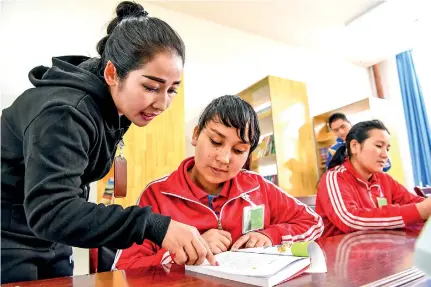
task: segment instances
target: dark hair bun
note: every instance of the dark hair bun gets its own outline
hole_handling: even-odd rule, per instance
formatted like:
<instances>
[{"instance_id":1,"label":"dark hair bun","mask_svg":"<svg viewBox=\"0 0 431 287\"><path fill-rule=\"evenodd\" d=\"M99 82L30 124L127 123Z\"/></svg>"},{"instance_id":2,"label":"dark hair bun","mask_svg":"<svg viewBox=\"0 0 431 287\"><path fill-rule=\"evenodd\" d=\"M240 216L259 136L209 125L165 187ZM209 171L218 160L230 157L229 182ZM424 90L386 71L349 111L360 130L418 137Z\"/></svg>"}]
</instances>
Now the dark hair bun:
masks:
<instances>
[{"instance_id":1,"label":"dark hair bun","mask_svg":"<svg viewBox=\"0 0 431 287\"><path fill-rule=\"evenodd\" d=\"M148 17L148 14L141 5L130 1L124 1L118 4L115 9L116 15L107 26L107 35L101 39L97 45L97 50L100 56L100 63L99 74L102 76L108 60L115 64L117 77L121 80L125 79L130 72L140 68L152 59L156 55L161 52L166 51L173 52L181 58L183 63L185 58L185 48L184 43L176 31L165 22L155 17Z\"/></svg>"},{"instance_id":2,"label":"dark hair bun","mask_svg":"<svg viewBox=\"0 0 431 287\"><path fill-rule=\"evenodd\" d=\"M99 41L97 45L97 50L101 57L105 50L106 45L109 38L112 33L117 26L123 19L131 17L145 17L149 14L144 9L142 5L129 1L124 1L119 3L116 9L117 16L108 24L107 29L107 35Z\"/></svg>"},{"instance_id":3,"label":"dark hair bun","mask_svg":"<svg viewBox=\"0 0 431 287\"><path fill-rule=\"evenodd\" d=\"M128 1L123 1L118 5L116 9L116 13L118 18L118 22L119 22L123 19L129 17L138 17L142 16L144 17L148 15L148 12L146 12L142 5L139 4L134 2Z\"/></svg>"}]
</instances>

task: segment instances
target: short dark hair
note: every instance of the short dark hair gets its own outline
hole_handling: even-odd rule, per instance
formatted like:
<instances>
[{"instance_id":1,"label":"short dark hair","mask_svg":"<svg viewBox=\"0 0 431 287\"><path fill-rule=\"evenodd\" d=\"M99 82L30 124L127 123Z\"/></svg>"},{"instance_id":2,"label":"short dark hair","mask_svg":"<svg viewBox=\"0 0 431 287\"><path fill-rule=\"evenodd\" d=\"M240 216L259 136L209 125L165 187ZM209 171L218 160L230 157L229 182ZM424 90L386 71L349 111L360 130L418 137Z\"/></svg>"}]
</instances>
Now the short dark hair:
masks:
<instances>
[{"instance_id":1,"label":"short dark hair","mask_svg":"<svg viewBox=\"0 0 431 287\"><path fill-rule=\"evenodd\" d=\"M385 125L381 121L377 120L372 120L370 121L366 121L360 122L354 125L349 132L346 138L346 142L338 148L336 152L332 158L328 166L328 170L343 163L346 157L352 157L351 151L350 144L352 140L357 140L360 145L369 137L369 131L375 129L383 130L389 132Z\"/></svg>"},{"instance_id":2,"label":"short dark hair","mask_svg":"<svg viewBox=\"0 0 431 287\"><path fill-rule=\"evenodd\" d=\"M335 121L340 119L350 123L350 122L347 118L345 114L341 113L335 113L331 115L328 120L328 124L329 128L331 128L331 124Z\"/></svg>"},{"instance_id":3,"label":"short dark hair","mask_svg":"<svg viewBox=\"0 0 431 287\"><path fill-rule=\"evenodd\" d=\"M107 28L107 35L98 42L97 46L97 50L101 57L101 65L100 69L102 75L107 62L110 61L114 64L119 78L124 79L130 72L138 69L143 65L151 60L154 56L160 52L169 52L174 53L181 57L184 66L185 56L185 46L181 38L166 22L154 17L149 17L142 5L128 1L124 1L119 4L116 9L116 17L110 22Z\"/></svg>"},{"instance_id":4,"label":"short dark hair","mask_svg":"<svg viewBox=\"0 0 431 287\"><path fill-rule=\"evenodd\" d=\"M210 121L214 121L219 122L228 127L232 127L237 129L238 135L243 142L250 143L251 146L250 153L255 150L259 142L260 132L258 117L252 106L238 96L230 95L226 95L215 99L206 107L200 116L197 128L198 134L203 130ZM248 138L247 140L246 133L248 129Z\"/></svg>"}]
</instances>

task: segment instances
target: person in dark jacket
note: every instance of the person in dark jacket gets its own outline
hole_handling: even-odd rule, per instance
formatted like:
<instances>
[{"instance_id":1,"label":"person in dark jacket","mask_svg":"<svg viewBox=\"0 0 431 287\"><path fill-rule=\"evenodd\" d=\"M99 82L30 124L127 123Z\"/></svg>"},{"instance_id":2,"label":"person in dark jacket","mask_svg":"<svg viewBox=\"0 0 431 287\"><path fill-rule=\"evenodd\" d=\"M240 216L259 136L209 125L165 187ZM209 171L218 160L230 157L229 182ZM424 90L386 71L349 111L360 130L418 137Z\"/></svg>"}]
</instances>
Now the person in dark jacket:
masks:
<instances>
[{"instance_id":1,"label":"person in dark jacket","mask_svg":"<svg viewBox=\"0 0 431 287\"><path fill-rule=\"evenodd\" d=\"M117 146L131 123L141 127L145 126L156 116L168 108L180 83L185 57L185 47L179 35L165 22L157 18L149 17L141 5L130 2L122 2L116 8L117 15L108 26L107 35L98 43L97 48L100 58L89 58L81 56L53 57L51 68L40 66L30 71L29 78L34 87L26 91L9 107L2 111L1 122L1 283L33 280L72 275L73 267L72 246L90 248L104 246L121 249L129 247L134 243L141 244L146 238L175 254L175 262L181 264L201 264L206 257L215 266L215 260L208 246L195 228L172 220L168 217L153 213L151 207L132 206L124 209L118 205L105 206L87 202L90 182L99 180L110 170Z\"/></svg>"}]
</instances>

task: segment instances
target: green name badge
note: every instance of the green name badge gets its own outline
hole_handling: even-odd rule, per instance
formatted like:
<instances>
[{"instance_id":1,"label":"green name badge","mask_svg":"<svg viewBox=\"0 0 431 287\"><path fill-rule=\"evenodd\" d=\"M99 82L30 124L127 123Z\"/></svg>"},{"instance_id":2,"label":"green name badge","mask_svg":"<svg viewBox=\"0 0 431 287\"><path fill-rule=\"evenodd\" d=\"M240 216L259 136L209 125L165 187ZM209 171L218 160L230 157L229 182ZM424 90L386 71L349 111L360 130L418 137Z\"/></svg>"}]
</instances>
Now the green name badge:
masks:
<instances>
[{"instance_id":1,"label":"green name badge","mask_svg":"<svg viewBox=\"0 0 431 287\"><path fill-rule=\"evenodd\" d=\"M379 207L386 206L388 203L386 198L382 197L377 197L378 208Z\"/></svg>"},{"instance_id":2,"label":"green name badge","mask_svg":"<svg viewBox=\"0 0 431 287\"><path fill-rule=\"evenodd\" d=\"M264 225L264 205L260 205L258 206L248 206L244 207L243 214L243 234L253 231L263 229Z\"/></svg>"}]
</instances>

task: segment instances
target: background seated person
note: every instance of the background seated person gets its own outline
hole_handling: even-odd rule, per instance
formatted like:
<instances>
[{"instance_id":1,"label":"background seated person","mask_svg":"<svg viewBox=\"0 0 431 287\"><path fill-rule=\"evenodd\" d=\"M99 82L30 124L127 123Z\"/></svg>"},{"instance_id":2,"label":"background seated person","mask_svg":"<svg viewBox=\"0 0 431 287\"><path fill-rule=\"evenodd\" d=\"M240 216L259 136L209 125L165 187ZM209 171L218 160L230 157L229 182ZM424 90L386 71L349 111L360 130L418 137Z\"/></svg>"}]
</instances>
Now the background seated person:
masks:
<instances>
[{"instance_id":1,"label":"background seated person","mask_svg":"<svg viewBox=\"0 0 431 287\"><path fill-rule=\"evenodd\" d=\"M318 191L316 201L316 212L322 216L325 226L324 237L362 230L403 228L408 225L421 224L431 215L431 198L425 199L410 192L390 176L382 171L387 160L390 146L390 135L383 123L377 120L361 122L353 126L346 138L346 144L340 147L329 165L330 169L323 175L318 185Z\"/></svg>"},{"instance_id":2,"label":"background seated person","mask_svg":"<svg viewBox=\"0 0 431 287\"><path fill-rule=\"evenodd\" d=\"M344 144L346 140L346 137L352 127L352 125L344 113L335 113L330 116L328 121L328 125L331 131L337 136L336 143L329 148L327 156L326 167L328 169L329 164L332 158L336 152L338 148ZM386 172L391 168L391 161L389 157L383 168L383 171Z\"/></svg>"},{"instance_id":3,"label":"background seated person","mask_svg":"<svg viewBox=\"0 0 431 287\"><path fill-rule=\"evenodd\" d=\"M224 96L214 100L205 108L193 133L192 144L195 148L195 156L184 160L175 172L151 183L146 187L138 201L139 206L152 205L153 211L169 216L178 221L196 226L214 254L233 249L277 245L285 242L310 241L317 239L323 233L323 221L314 211L259 175L242 169L249 155L258 146L260 132L257 115L249 104L236 96ZM113 267L119 269L136 268L170 262L172 256L184 256L184 254L171 254L147 239L143 245L136 245L118 252ZM187 258L187 264L200 264L195 256ZM250 214L250 208L253 209L251 221L244 221Z\"/></svg>"}]
</instances>

